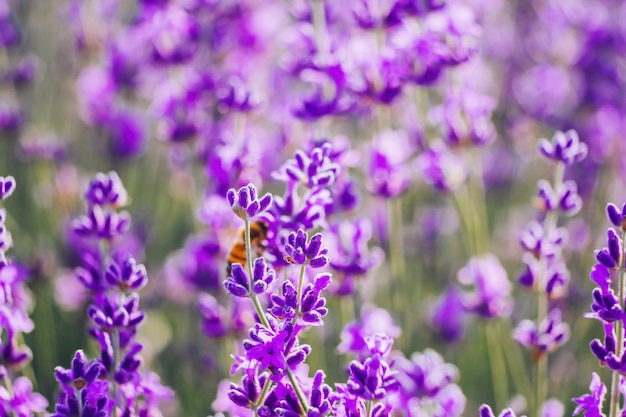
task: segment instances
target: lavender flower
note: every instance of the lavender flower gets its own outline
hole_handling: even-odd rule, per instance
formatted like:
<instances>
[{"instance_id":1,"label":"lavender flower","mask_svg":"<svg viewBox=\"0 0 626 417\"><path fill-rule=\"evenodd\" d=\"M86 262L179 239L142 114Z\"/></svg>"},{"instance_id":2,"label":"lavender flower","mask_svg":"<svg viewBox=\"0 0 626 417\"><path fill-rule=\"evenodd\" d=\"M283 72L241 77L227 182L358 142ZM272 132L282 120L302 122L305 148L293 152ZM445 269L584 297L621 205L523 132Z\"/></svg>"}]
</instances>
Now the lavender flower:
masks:
<instances>
[{"instance_id":1,"label":"lavender flower","mask_svg":"<svg viewBox=\"0 0 626 417\"><path fill-rule=\"evenodd\" d=\"M12 392L9 392L4 386L0 386L0 414L8 416L13 414L22 417L32 417L37 413L41 413L46 410L48 403L46 399L40 394L32 392L33 387L31 381L25 377L19 377L12 383Z\"/></svg>"},{"instance_id":2,"label":"lavender flower","mask_svg":"<svg viewBox=\"0 0 626 417\"><path fill-rule=\"evenodd\" d=\"M421 172L424 177L425 181L439 191L449 191L454 190L463 184L467 179L469 174L468 169L460 158L454 154L444 146L439 144L433 146L428 150L420 155L416 160L416 167Z\"/></svg>"},{"instance_id":3,"label":"lavender flower","mask_svg":"<svg viewBox=\"0 0 626 417\"><path fill-rule=\"evenodd\" d=\"M318 233L313 236L309 239L308 235L303 229L298 229L297 232L292 232L288 235L285 247L286 259L289 263L303 265L308 265L312 268L319 268L327 265L329 263L327 254L329 249L321 249L322 243L322 235Z\"/></svg>"},{"instance_id":4,"label":"lavender flower","mask_svg":"<svg viewBox=\"0 0 626 417\"><path fill-rule=\"evenodd\" d=\"M288 160L273 176L280 181L300 183L309 188L323 188L331 186L334 182L340 171L340 166L330 159L332 147L331 143L325 142L317 146L308 154L301 150L296 151L293 159Z\"/></svg>"},{"instance_id":5,"label":"lavender flower","mask_svg":"<svg viewBox=\"0 0 626 417\"><path fill-rule=\"evenodd\" d=\"M14 177L11 176L3 177L0 176L0 201L4 200L12 194L15 188L15 181Z\"/></svg>"},{"instance_id":6,"label":"lavender flower","mask_svg":"<svg viewBox=\"0 0 626 417\"><path fill-rule=\"evenodd\" d=\"M585 394L579 397L572 399L577 405L572 415L578 415L582 411L584 411L586 417L605 417L602 411L604 399L607 391L606 386L601 381L599 376L594 372L592 375L592 379L589 386L590 394Z\"/></svg>"},{"instance_id":7,"label":"lavender flower","mask_svg":"<svg viewBox=\"0 0 626 417\"><path fill-rule=\"evenodd\" d=\"M511 293L512 287L508 279L506 272L495 255L491 254L486 254L480 257L475 257L470 260L466 267L462 268L458 274L458 279L461 284L475 286L475 292L466 294L464 304L468 310L486 318L501 317L506 317L512 312L512 304Z\"/></svg>"},{"instance_id":8,"label":"lavender flower","mask_svg":"<svg viewBox=\"0 0 626 417\"><path fill-rule=\"evenodd\" d=\"M514 331L514 339L533 352L533 359L538 360L541 356L554 351L561 345L566 342L569 337L569 326L565 323L561 322L561 311L555 307L548 315L538 326L531 320L524 320L520 322Z\"/></svg>"},{"instance_id":9,"label":"lavender flower","mask_svg":"<svg viewBox=\"0 0 626 417\"><path fill-rule=\"evenodd\" d=\"M275 273L273 269L268 268L264 257L260 257L254 260L253 270L253 276L249 277L243 266L237 263L232 265L231 276L224 281L224 286L227 292L238 297L249 297L252 293L257 294L261 294L265 292L270 284L275 280Z\"/></svg>"},{"instance_id":10,"label":"lavender flower","mask_svg":"<svg viewBox=\"0 0 626 417\"><path fill-rule=\"evenodd\" d=\"M616 227L620 228L622 231L626 230L626 204L623 204L621 210L615 204L609 203L606 208L607 216L612 224Z\"/></svg>"},{"instance_id":11,"label":"lavender flower","mask_svg":"<svg viewBox=\"0 0 626 417\"><path fill-rule=\"evenodd\" d=\"M85 194L86 201L92 206L110 206L114 208L122 207L126 205L128 200L128 195L117 173L112 171L107 174L98 173L93 177Z\"/></svg>"},{"instance_id":12,"label":"lavender flower","mask_svg":"<svg viewBox=\"0 0 626 417\"><path fill-rule=\"evenodd\" d=\"M227 199L234 213L239 217L244 220L251 218L268 210L272 203L272 198L271 194L267 193L259 200L257 197L257 192L256 188L252 183L237 190L233 189L229 189L227 195Z\"/></svg>"},{"instance_id":13,"label":"lavender flower","mask_svg":"<svg viewBox=\"0 0 626 417\"><path fill-rule=\"evenodd\" d=\"M480 417L495 417L495 415L491 408L488 405L484 404L480 407L479 411ZM511 409L510 408L506 408L497 416L500 417L516 417L516 416L515 412Z\"/></svg>"},{"instance_id":14,"label":"lavender flower","mask_svg":"<svg viewBox=\"0 0 626 417\"><path fill-rule=\"evenodd\" d=\"M559 131L555 133L551 142L544 138L540 142L540 150L543 156L554 161L561 162L568 165L582 161L587 155L587 145L580 140L575 130L570 130L564 133Z\"/></svg>"}]
</instances>

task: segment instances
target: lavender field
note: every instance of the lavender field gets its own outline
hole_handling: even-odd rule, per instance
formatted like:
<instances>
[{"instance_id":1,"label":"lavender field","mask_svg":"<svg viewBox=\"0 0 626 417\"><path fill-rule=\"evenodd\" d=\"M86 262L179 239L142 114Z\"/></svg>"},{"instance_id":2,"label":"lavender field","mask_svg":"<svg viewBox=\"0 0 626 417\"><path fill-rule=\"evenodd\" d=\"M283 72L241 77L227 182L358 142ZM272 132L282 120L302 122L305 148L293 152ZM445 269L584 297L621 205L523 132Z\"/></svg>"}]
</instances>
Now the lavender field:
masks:
<instances>
[{"instance_id":1,"label":"lavender field","mask_svg":"<svg viewBox=\"0 0 626 417\"><path fill-rule=\"evenodd\" d=\"M626 18L626 2L613 0L0 0L0 417L326 417L503 417L626 417Z\"/></svg>"}]
</instances>

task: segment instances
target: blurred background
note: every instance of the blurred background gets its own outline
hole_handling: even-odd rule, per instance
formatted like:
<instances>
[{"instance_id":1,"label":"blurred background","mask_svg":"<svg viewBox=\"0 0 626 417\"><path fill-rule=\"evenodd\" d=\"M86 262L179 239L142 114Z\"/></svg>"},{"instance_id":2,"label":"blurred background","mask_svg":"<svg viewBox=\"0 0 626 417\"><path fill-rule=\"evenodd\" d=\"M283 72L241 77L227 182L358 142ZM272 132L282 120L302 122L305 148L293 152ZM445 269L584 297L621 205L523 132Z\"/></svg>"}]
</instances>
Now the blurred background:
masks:
<instances>
[{"instance_id":1,"label":"blurred background","mask_svg":"<svg viewBox=\"0 0 626 417\"><path fill-rule=\"evenodd\" d=\"M565 177L576 181L584 206L574 217L558 219L571 236L564 252L571 279L565 295L556 302L571 330L569 341L549 358L549 396L559 398L571 413L571 398L586 392L593 371L601 372L588 346L591 338L603 336L600 323L581 317L589 308L593 286L588 277L595 249L605 246L605 203L623 204L626 173L624 122L626 107L626 7L621 0L417 1L141 0L22 1L0 0L0 175L14 175L18 187L5 206L14 244L8 255L28 270L35 330L24 336L33 353L32 369L37 389L53 404L57 386L53 372L55 365L68 366L77 348L97 356L99 347L86 335L88 294L77 284L74 269L81 264L82 247L70 228L70 221L85 212L83 193L95 172L117 171L130 196L131 230L120 244L147 266L151 283L140 295L148 319L140 331L145 364L176 392L175 404L164 408L165 415L211 415L219 381L227 377L236 337L210 338L203 334L198 296L209 292L221 303L229 303L221 284L225 277L226 259L241 224L227 214L218 222L227 189L251 183L280 197L286 189L276 173L297 149L309 150L313 141L330 140L343 176L333 190L334 205L318 225L330 245L341 245L338 230L363 219L363 272L350 274L337 268L325 326L309 332L303 342L311 344L310 369L326 369L328 383L345 382L349 355L337 352L343 327L352 321L360 306L385 308L397 329L394 347L407 355L431 347L460 369L459 384L467 397L466 416L476 416L479 404L495 402L486 339L487 322L496 322L507 378L506 399L515 403L522 372L532 368L530 354L507 336L522 319L535 317L535 297L516 282L524 267L519 239L528 221L542 217L533 204L538 179L552 180L554 166L539 155L538 142L560 130L575 129L590 150L586 161L567 168ZM510 316L486 320L459 309L452 317L438 322L438 314L461 304L460 298L443 308L442 300L463 294L456 275L474 254L467 240L482 239L484 252L495 253L509 275L514 303ZM453 189L460 183L475 178L484 192L484 210L472 237L462 214L466 204ZM444 185L438 184L419 157L443 146L456 159L443 167Z\"/></svg>"}]
</instances>

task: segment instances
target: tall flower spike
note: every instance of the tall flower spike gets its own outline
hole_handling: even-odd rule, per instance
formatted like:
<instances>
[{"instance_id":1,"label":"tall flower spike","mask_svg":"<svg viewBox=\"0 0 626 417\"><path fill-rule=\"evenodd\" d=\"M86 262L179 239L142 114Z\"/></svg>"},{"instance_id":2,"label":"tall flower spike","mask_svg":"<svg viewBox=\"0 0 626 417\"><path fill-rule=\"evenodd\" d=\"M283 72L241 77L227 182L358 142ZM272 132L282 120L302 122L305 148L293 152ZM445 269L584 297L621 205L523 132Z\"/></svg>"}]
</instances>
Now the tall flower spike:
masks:
<instances>
[{"instance_id":1,"label":"tall flower spike","mask_svg":"<svg viewBox=\"0 0 626 417\"><path fill-rule=\"evenodd\" d=\"M230 188L227 193L227 199L234 213L243 220L246 220L264 212L269 208L272 202L272 198L271 194L267 193L260 199L257 198L257 188L251 183L237 190Z\"/></svg>"},{"instance_id":2,"label":"tall flower spike","mask_svg":"<svg viewBox=\"0 0 626 417\"><path fill-rule=\"evenodd\" d=\"M123 185L121 180L116 172L112 171L107 174L98 173L94 176L85 195L87 202L91 205L109 205L115 208L121 207L126 205L128 201L128 197L127 192Z\"/></svg>"}]
</instances>

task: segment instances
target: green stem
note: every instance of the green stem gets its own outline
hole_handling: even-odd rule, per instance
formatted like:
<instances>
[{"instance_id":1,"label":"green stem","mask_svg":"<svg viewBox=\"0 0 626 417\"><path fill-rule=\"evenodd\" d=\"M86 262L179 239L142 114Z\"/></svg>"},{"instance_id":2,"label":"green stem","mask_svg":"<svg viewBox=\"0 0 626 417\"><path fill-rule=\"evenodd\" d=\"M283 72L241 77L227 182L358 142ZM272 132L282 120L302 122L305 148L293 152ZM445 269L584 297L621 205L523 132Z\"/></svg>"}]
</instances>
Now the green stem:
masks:
<instances>
[{"instance_id":1,"label":"green stem","mask_svg":"<svg viewBox=\"0 0 626 417\"><path fill-rule=\"evenodd\" d=\"M298 283L297 292L297 296L300 301L302 297L302 291L305 272L307 266L307 262L301 266ZM298 317L301 311L301 304L298 300L298 304L296 317Z\"/></svg>"},{"instance_id":2,"label":"green stem","mask_svg":"<svg viewBox=\"0 0 626 417\"><path fill-rule=\"evenodd\" d=\"M487 342L487 349L489 357L491 375L496 409L503 409L507 402L508 391L508 381L506 373L506 364L500 348L500 342L496 324L492 322L488 322L485 331Z\"/></svg>"},{"instance_id":3,"label":"green stem","mask_svg":"<svg viewBox=\"0 0 626 417\"><path fill-rule=\"evenodd\" d=\"M246 265L249 278L252 282L253 278L252 261L253 261L252 254L250 232L250 219L246 217L244 227L244 238L246 250ZM270 329L269 322L261 305L255 293L251 291L250 296L254 305L257 314L262 324L268 329Z\"/></svg>"},{"instance_id":4,"label":"green stem","mask_svg":"<svg viewBox=\"0 0 626 417\"><path fill-rule=\"evenodd\" d=\"M547 397L548 387L548 357L547 353L539 356L536 363L536 370L535 374L536 378L535 385L537 390L536 392L535 405L536 415L539 415L542 405ZM538 328L548 314L549 306L549 301L545 286L547 267L546 260L542 258L542 279L537 285L537 319L536 323ZM549 236L553 229L557 226L558 214L558 210L550 210L547 214L544 223L544 237ZM555 168L553 187L554 191L562 184L564 176L565 164L559 161Z\"/></svg>"},{"instance_id":5,"label":"green stem","mask_svg":"<svg viewBox=\"0 0 626 417\"><path fill-rule=\"evenodd\" d=\"M619 389L620 385L620 374L617 372L613 372L611 386L610 409L609 417L617 417L619 414L619 407L620 393ZM618 295L620 304L623 310L626 306L624 300L625 285L626 273L626 258L622 252L622 264L620 270L620 275L618 291ZM617 340L616 345L617 350L616 355L621 358L624 350L624 334L623 323L620 319L615 322L615 331ZM626 231L622 231L622 243L626 238Z\"/></svg>"},{"instance_id":6,"label":"green stem","mask_svg":"<svg viewBox=\"0 0 626 417\"><path fill-rule=\"evenodd\" d=\"M366 417L370 417L371 416L372 408L372 400L368 400L366 404Z\"/></svg>"},{"instance_id":7,"label":"green stem","mask_svg":"<svg viewBox=\"0 0 626 417\"><path fill-rule=\"evenodd\" d=\"M290 381L293 387L300 404L302 415L305 416L307 415L309 409L308 402L306 398L289 367L288 366L286 370Z\"/></svg>"},{"instance_id":8,"label":"green stem","mask_svg":"<svg viewBox=\"0 0 626 417\"><path fill-rule=\"evenodd\" d=\"M514 387L516 392L521 394L526 398L532 398L533 387L530 380L530 376L527 370L520 347L511 337L511 330L508 321L500 320L496 322L499 340L503 342L501 346L507 364L512 373L516 377L512 378Z\"/></svg>"},{"instance_id":9,"label":"green stem","mask_svg":"<svg viewBox=\"0 0 626 417\"><path fill-rule=\"evenodd\" d=\"M272 380L268 377L263 387L260 395L254 406L255 417L258 417L258 409L260 405L264 402L266 396L269 391L272 384Z\"/></svg>"}]
</instances>

